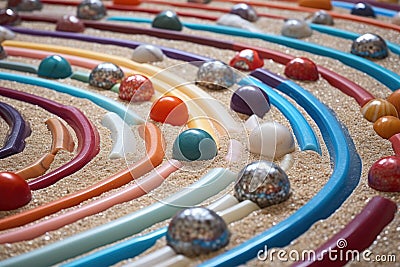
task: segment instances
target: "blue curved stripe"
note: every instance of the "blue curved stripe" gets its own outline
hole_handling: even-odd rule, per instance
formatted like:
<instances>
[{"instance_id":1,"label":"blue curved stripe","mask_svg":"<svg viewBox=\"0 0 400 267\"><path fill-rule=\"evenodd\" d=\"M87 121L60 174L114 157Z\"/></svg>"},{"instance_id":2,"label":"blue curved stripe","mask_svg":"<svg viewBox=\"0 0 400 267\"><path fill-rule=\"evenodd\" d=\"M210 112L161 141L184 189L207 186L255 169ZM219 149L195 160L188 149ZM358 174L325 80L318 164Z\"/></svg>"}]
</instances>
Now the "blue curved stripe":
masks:
<instances>
[{"instance_id":1,"label":"blue curved stripe","mask_svg":"<svg viewBox=\"0 0 400 267\"><path fill-rule=\"evenodd\" d=\"M321 46L296 39L286 37L246 31L246 30L231 27L216 25L210 25L191 23L183 23L184 26L191 29L212 32L227 35L241 36L242 37L259 39L270 42L275 43L296 49L332 58L338 60L347 65L366 73L385 85L393 91L400 88L400 75L386 69L371 61L364 58L330 48ZM117 17L109 17L107 20L114 21L145 23L151 23L151 19L115 16Z\"/></svg>"},{"instance_id":2,"label":"blue curved stripe","mask_svg":"<svg viewBox=\"0 0 400 267\"><path fill-rule=\"evenodd\" d=\"M328 148L334 168L333 172L329 180L323 188L311 200L289 217L261 234L245 242L231 250L201 264L199 266L233 266L242 264L256 257L258 252L267 246L269 248L286 246L294 239L309 229L313 223L330 215L339 207L352 192L357 185L360 179L362 163L354 144L347 130L337 119L331 110L323 104L318 101L312 94L306 91L291 81L284 81L276 88L295 99L300 105L304 107L317 123ZM255 71L251 75L256 77L262 81L267 83L268 76L261 71Z\"/></svg>"},{"instance_id":3,"label":"blue curved stripe","mask_svg":"<svg viewBox=\"0 0 400 267\"><path fill-rule=\"evenodd\" d=\"M100 107L117 114L128 124L132 125L135 124L141 124L145 121L125 106L107 97L91 92L71 86L63 84L53 81L40 78L20 75L8 73L0 72L0 79L5 80L14 81L18 82L42 87L54 90L59 92L64 93L80 98L84 98L89 100Z\"/></svg>"},{"instance_id":4,"label":"blue curved stripe","mask_svg":"<svg viewBox=\"0 0 400 267\"><path fill-rule=\"evenodd\" d=\"M393 17L397 12L389 9L378 7L372 6L372 8L374 11L376 15L380 15L389 17ZM332 5L336 7L347 9L351 10L355 5L354 3L351 3L339 1L331 1ZM361 0L360 2L362 2Z\"/></svg>"}]
</instances>

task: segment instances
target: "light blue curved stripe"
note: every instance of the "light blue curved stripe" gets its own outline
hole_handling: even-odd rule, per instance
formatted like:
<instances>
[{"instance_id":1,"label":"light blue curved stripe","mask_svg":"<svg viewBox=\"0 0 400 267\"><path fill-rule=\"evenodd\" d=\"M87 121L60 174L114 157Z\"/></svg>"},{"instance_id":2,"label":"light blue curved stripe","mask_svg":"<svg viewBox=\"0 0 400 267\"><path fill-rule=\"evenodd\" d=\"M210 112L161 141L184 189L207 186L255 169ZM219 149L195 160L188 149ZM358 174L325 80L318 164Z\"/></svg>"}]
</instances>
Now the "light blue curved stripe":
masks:
<instances>
[{"instance_id":1,"label":"light blue curved stripe","mask_svg":"<svg viewBox=\"0 0 400 267\"><path fill-rule=\"evenodd\" d=\"M175 194L154 204L142 209L119 218L110 222L48 245L25 254L10 258L0 262L0 267L13 266L17 267L24 266L50 266L63 261L80 255L101 246L106 245L140 232L154 224L170 218L178 211L186 207L197 205L207 199L224 189L236 179L236 174L225 168L215 168L211 170L195 183Z\"/></svg>"},{"instance_id":2,"label":"light blue curved stripe","mask_svg":"<svg viewBox=\"0 0 400 267\"><path fill-rule=\"evenodd\" d=\"M360 34L352 32L347 31L333 27L317 24L310 23L310 27L314 30L318 31L319 32L328 34L334 36L346 39L354 40L360 36L362 36ZM394 53L400 55L400 46L394 43L385 40L386 43L389 49ZM350 46L349 49L350 51Z\"/></svg>"},{"instance_id":3,"label":"light blue curved stripe","mask_svg":"<svg viewBox=\"0 0 400 267\"><path fill-rule=\"evenodd\" d=\"M132 125L145 123L143 122L145 121L127 107L111 99L101 95L78 88L53 81L40 78L20 75L9 73L0 72L0 79L5 80L14 81L27 84L43 87L54 90L59 92L68 94L79 98L83 98L87 99L91 101L95 104L109 111L114 112L124 119L127 124Z\"/></svg>"},{"instance_id":4,"label":"light blue curved stripe","mask_svg":"<svg viewBox=\"0 0 400 267\"><path fill-rule=\"evenodd\" d=\"M241 80L238 84L241 85L246 85L248 84L257 86L266 92L269 97L272 104L281 111L284 115L289 121L299 144L302 144L301 149L304 150L311 150L315 151L321 155L321 149L319 143L315 134L313 130L307 121L304 117L290 102L280 95L270 87L253 77L249 76Z\"/></svg>"},{"instance_id":5,"label":"light blue curved stripe","mask_svg":"<svg viewBox=\"0 0 400 267\"><path fill-rule=\"evenodd\" d=\"M227 35L231 35L259 39L270 42L279 44L296 49L306 51L311 53L329 57L338 60L347 65L366 73L385 85L393 91L400 88L400 75L388 70L369 60L347 53L330 48L321 46L296 39L286 37L253 32L231 27L216 25L210 25L191 23L183 23L184 26L191 29L212 32ZM145 23L151 23L152 19L115 16L117 17L109 17L107 20L114 21Z\"/></svg>"},{"instance_id":6,"label":"light blue curved stripe","mask_svg":"<svg viewBox=\"0 0 400 267\"><path fill-rule=\"evenodd\" d=\"M389 17L393 17L397 12L389 9L378 7L372 6L372 8L374 11L376 15L380 15ZM331 1L332 5L336 7L347 9L351 10L355 5L354 3L351 3L339 1ZM360 2L362 2L361 0Z\"/></svg>"},{"instance_id":7,"label":"light blue curved stripe","mask_svg":"<svg viewBox=\"0 0 400 267\"><path fill-rule=\"evenodd\" d=\"M261 234L222 254L199 265L200 266L234 266L242 264L256 257L259 251L264 250L265 246L269 248L286 246L294 239L306 231L316 221L327 217L337 209L341 204L352 192L357 185L359 181L361 173L361 160L351 139L346 129L338 121L331 110L321 103L310 93L306 91L291 81L285 81L276 88L289 95L297 101L300 105L304 107L317 123L329 150L331 159L334 163L334 170L329 180L323 188L311 200L289 217Z\"/></svg>"}]
</instances>

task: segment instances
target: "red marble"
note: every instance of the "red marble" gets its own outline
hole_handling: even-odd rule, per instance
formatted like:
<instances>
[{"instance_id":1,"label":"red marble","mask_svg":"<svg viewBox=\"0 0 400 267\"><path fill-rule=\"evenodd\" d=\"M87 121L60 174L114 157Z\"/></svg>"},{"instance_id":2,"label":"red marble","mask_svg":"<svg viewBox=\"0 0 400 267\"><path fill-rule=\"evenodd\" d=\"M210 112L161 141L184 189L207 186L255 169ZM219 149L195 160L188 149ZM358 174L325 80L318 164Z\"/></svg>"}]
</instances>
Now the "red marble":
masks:
<instances>
[{"instance_id":1,"label":"red marble","mask_svg":"<svg viewBox=\"0 0 400 267\"><path fill-rule=\"evenodd\" d=\"M1 9L0 12L0 25L16 25L20 23L21 21L21 19L18 13L12 9L11 8L7 8L5 9Z\"/></svg>"},{"instance_id":2,"label":"red marble","mask_svg":"<svg viewBox=\"0 0 400 267\"><path fill-rule=\"evenodd\" d=\"M240 70L249 71L251 71L261 67L265 64L263 60L259 55L257 51L250 49L244 49L235 55L235 57L229 62L230 66Z\"/></svg>"},{"instance_id":3,"label":"red marble","mask_svg":"<svg viewBox=\"0 0 400 267\"><path fill-rule=\"evenodd\" d=\"M0 172L0 210L12 210L17 209L29 203L32 197L30 188L27 182L20 176L16 174L9 172Z\"/></svg>"},{"instance_id":4,"label":"red marble","mask_svg":"<svg viewBox=\"0 0 400 267\"><path fill-rule=\"evenodd\" d=\"M319 79L319 74L318 69L315 63L309 59L304 57L297 57L288 62L285 67L284 74L289 78L302 81L315 81Z\"/></svg>"},{"instance_id":5,"label":"red marble","mask_svg":"<svg viewBox=\"0 0 400 267\"><path fill-rule=\"evenodd\" d=\"M85 30L85 26L83 22L79 20L76 16L70 15L65 15L57 21L56 28L57 31L72 32L82 32Z\"/></svg>"},{"instance_id":6,"label":"red marble","mask_svg":"<svg viewBox=\"0 0 400 267\"><path fill-rule=\"evenodd\" d=\"M154 88L152 82L146 77L139 74L135 74L124 78L121 83L119 89L119 97L120 99L134 102L138 102L149 101L154 94Z\"/></svg>"},{"instance_id":7,"label":"red marble","mask_svg":"<svg viewBox=\"0 0 400 267\"><path fill-rule=\"evenodd\" d=\"M388 156L379 160L372 165L369 171L368 176L368 182L369 186L379 191L390 192L400 192L400 157L396 156Z\"/></svg>"}]
</instances>

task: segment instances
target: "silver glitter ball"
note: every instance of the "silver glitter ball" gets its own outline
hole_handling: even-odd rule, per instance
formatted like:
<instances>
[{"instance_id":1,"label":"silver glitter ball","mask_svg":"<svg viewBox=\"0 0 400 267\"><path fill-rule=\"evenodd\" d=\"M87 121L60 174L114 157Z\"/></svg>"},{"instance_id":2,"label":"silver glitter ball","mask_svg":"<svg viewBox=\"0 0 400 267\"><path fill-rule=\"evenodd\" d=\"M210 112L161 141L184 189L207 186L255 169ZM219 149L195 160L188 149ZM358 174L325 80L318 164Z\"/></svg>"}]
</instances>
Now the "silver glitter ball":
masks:
<instances>
[{"instance_id":1,"label":"silver glitter ball","mask_svg":"<svg viewBox=\"0 0 400 267\"><path fill-rule=\"evenodd\" d=\"M89 84L96 87L102 88L107 90L111 89L113 85L120 82L124 78L124 74L121 68L113 63L106 62L98 65L91 71L89 78Z\"/></svg>"},{"instance_id":2,"label":"silver glitter ball","mask_svg":"<svg viewBox=\"0 0 400 267\"><path fill-rule=\"evenodd\" d=\"M167 244L173 248L176 253L191 257L209 253L217 250L225 246L229 243L230 233L224 220L217 214L213 211L206 208L198 207L185 209L179 212L173 217L168 227L168 230L166 236Z\"/></svg>"},{"instance_id":3,"label":"silver glitter ball","mask_svg":"<svg viewBox=\"0 0 400 267\"><path fill-rule=\"evenodd\" d=\"M245 3L240 3L235 5L234 5L230 11L231 14L235 14L248 21L253 22L257 21L258 17L258 16L255 10L252 6Z\"/></svg>"},{"instance_id":4,"label":"silver glitter ball","mask_svg":"<svg viewBox=\"0 0 400 267\"><path fill-rule=\"evenodd\" d=\"M220 90L228 88L235 84L236 80L236 76L232 68L226 64L220 61L209 61L202 64L199 68L197 74L196 84L203 87L214 90Z\"/></svg>"},{"instance_id":5,"label":"silver glitter ball","mask_svg":"<svg viewBox=\"0 0 400 267\"><path fill-rule=\"evenodd\" d=\"M388 50L387 45L384 39L378 35L370 33L365 34L360 36L353 41L351 48L351 53L362 57L376 59L382 59L388 57Z\"/></svg>"},{"instance_id":6,"label":"silver glitter ball","mask_svg":"<svg viewBox=\"0 0 400 267\"><path fill-rule=\"evenodd\" d=\"M281 34L284 36L299 39L311 36L312 34L312 30L306 21L297 19L289 19L285 20L284 24L281 30Z\"/></svg>"},{"instance_id":7,"label":"silver glitter ball","mask_svg":"<svg viewBox=\"0 0 400 267\"><path fill-rule=\"evenodd\" d=\"M280 203L288 199L290 192L290 183L286 174L279 166L272 162L262 160L251 163L244 167L238 175L237 181L235 185L235 196L239 201L250 200L255 203L261 208Z\"/></svg>"},{"instance_id":8,"label":"silver glitter ball","mask_svg":"<svg viewBox=\"0 0 400 267\"><path fill-rule=\"evenodd\" d=\"M322 10L315 12L311 17L311 18L306 21L308 21L312 23L326 25L334 25L334 21L332 16L325 11L323 10Z\"/></svg>"},{"instance_id":9,"label":"silver glitter ball","mask_svg":"<svg viewBox=\"0 0 400 267\"><path fill-rule=\"evenodd\" d=\"M77 10L77 17L80 19L94 20L98 20L106 16L106 8L101 0L84 0L78 5Z\"/></svg>"}]
</instances>

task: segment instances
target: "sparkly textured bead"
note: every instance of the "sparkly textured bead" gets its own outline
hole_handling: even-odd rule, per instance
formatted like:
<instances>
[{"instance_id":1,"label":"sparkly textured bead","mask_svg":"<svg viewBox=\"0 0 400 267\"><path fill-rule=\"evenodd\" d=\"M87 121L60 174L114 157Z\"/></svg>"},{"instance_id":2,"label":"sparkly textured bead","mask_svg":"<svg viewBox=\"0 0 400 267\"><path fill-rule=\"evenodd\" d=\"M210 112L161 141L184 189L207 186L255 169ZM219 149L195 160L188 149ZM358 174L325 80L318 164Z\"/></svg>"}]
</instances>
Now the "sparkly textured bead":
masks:
<instances>
[{"instance_id":1,"label":"sparkly textured bead","mask_svg":"<svg viewBox=\"0 0 400 267\"><path fill-rule=\"evenodd\" d=\"M72 75L72 71L70 63L64 58L58 55L51 55L42 60L38 68L38 76L55 79L61 79L69 77Z\"/></svg>"},{"instance_id":2,"label":"sparkly textured bead","mask_svg":"<svg viewBox=\"0 0 400 267\"><path fill-rule=\"evenodd\" d=\"M376 17L375 13L371 5L368 4L363 2L359 2L361 3L356 3L351 10L351 14L354 15L368 17Z\"/></svg>"},{"instance_id":3,"label":"sparkly textured bead","mask_svg":"<svg viewBox=\"0 0 400 267\"><path fill-rule=\"evenodd\" d=\"M266 122L252 130L249 136L249 148L250 152L261 155L268 158L268 159L279 158L295 150L295 144L293 136L288 128L276 122Z\"/></svg>"},{"instance_id":4,"label":"sparkly textured bead","mask_svg":"<svg viewBox=\"0 0 400 267\"><path fill-rule=\"evenodd\" d=\"M365 34L360 36L353 41L351 48L351 53L363 57L377 59L382 59L388 57L388 48L386 43L384 39L378 35L370 33Z\"/></svg>"},{"instance_id":5,"label":"sparkly textured bead","mask_svg":"<svg viewBox=\"0 0 400 267\"><path fill-rule=\"evenodd\" d=\"M300 58L295 58L290 61L286 64L284 72L287 77L292 79L304 81L315 81L319 79L319 74L318 69L315 63L309 59L302 57L298 57Z\"/></svg>"},{"instance_id":6,"label":"sparkly textured bead","mask_svg":"<svg viewBox=\"0 0 400 267\"><path fill-rule=\"evenodd\" d=\"M211 135L204 130L195 128L192 128L181 132L174 142L173 146L173 150L172 154L174 159L185 161L208 160L214 158L217 154L217 147L215 142Z\"/></svg>"},{"instance_id":7,"label":"sparkly textured bead","mask_svg":"<svg viewBox=\"0 0 400 267\"><path fill-rule=\"evenodd\" d=\"M251 71L261 67L264 65L264 61L260 57L257 51L250 49L244 49L235 55L235 57L231 60L229 64L230 66L240 70L247 71Z\"/></svg>"},{"instance_id":8,"label":"sparkly textured bead","mask_svg":"<svg viewBox=\"0 0 400 267\"><path fill-rule=\"evenodd\" d=\"M139 74L135 74L124 78L121 82L119 89L119 97L120 99L134 102L138 102L149 101L155 92L152 82L146 77Z\"/></svg>"},{"instance_id":9,"label":"sparkly textured bead","mask_svg":"<svg viewBox=\"0 0 400 267\"><path fill-rule=\"evenodd\" d=\"M309 22L317 24L328 25L334 25L334 21L332 16L325 11L323 10L322 10L315 12L308 20Z\"/></svg>"},{"instance_id":10,"label":"sparkly textured bead","mask_svg":"<svg viewBox=\"0 0 400 267\"><path fill-rule=\"evenodd\" d=\"M377 190L387 192L400 192L400 157L396 156L389 156L381 159L374 163L371 167L368 174L368 182L369 186Z\"/></svg>"},{"instance_id":11,"label":"sparkly textured bead","mask_svg":"<svg viewBox=\"0 0 400 267\"><path fill-rule=\"evenodd\" d=\"M220 90L228 88L235 84L236 80L236 76L232 68L224 63L216 60L217 61L209 61L202 64L199 68L197 74L196 84L203 87L214 90Z\"/></svg>"},{"instance_id":12,"label":"sparkly textured bead","mask_svg":"<svg viewBox=\"0 0 400 267\"><path fill-rule=\"evenodd\" d=\"M270 103L268 95L262 90L258 87L253 85L247 85L239 88L232 94L230 105L231 109L239 113L245 114L250 116L255 114L262 119L266 113L270 110Z\"/></svg>"},{"instance_id":13,"label":"sparkly textured bead","mask_svg":"<svg viewBox=\"0 0 400 267\"><path fill-rule=\"evenodd\" d=\"M331 0L299 0L298 2L299 6L308 7L318 9L322 9L331 10L332 8Z\"/></svg>"},{"instance_id":14,"label":"sparkly textured bead","mask_svg":"<svg viewBox=\"0 0 400 267\"><path fill-rule=\"evenodd\" d=\"M230 233L224 220L217 214L213 211L202 207L197 207L193 208L185 209L175 215L170 222L166 236L167 244L173 248L176 253L191 257L197 256L215 251L225 246L229 243Z\"/></svg>"},{"instance_id":15,"label":"sparkly textured bead","mask_svg":"<svg viewBox=\"0 0 400 267\"><path fill-rule=\"evenodd\" d=\"M21 21L21 19L18 13L14 10L10 8L5 8L7 9L1 9L0 12L0 25L16 25L20 23Z\"/></svg>"},{"instance_id":16,"label":"sparkly textured bead","mask_svg":"<svg viewBox=\"0 0 400 267\"><path fill-rule=\"evenodd\" d=\"M8 2L7 7L17 9L15 10L22 11L30 11L41 10L43 5L42 6L42 2L39 0L8 0Z\"/></svg>"},{"instance_id":17,"label":"sparkly textured bead","mask_svg":"<svg viewBox=\"0 0 400 267\"><path fill-rule=\"evenodd\" d=\"M306 21L298 19L288 19L286 20L285 20L284 24L281 30L281 34L284 36L299 39L308 37L312 35L312 31L310 27Z\"/></svg>"},{"instance_id":18,"label":"sparkly textured bead","mask_svg":"<svg viewBox=\"0 0 400 267\"><path fill-rule=\"evenodd\" d=\"M3 47L3 46L0 45L0 59L5 59L7 56L7 54Z\"/></svg>"},{"instance_id":19,"label":"sparkly textured bead","mask_svg":"<svg viewBox=\"0 0 400 267\"><path fill-rule=\"evenodd\" d=\"M170 10L160 12L153 20L152 23L152 27L170 30L181 31L183 26L179 19L179 18L175 12Z\"/></svg>"},{"instance_id":20,"label":"sparkly textured bead","mask_svg":"<svg viewBox=\"0 0 400 267\"><path fill-rule=\"evenodd\" d=\"M106 9L102 1L100 0L84 0L78 5L77 10L77 17L81 19L94 20L98 20L106 16Z\"/></svg>"},{"instance_id":21,"label":"sparkly textured bead","mask_svg":"<svg viewBox=\"0 0 400 267\"><path fill-rule=\"evenodd\" d=\"M85 26L83 22L79 20L76 16L70 15L65 15L57 21L56 28L57 31L72 32L82 32L85 30Z\"/></svg>"},{"instance_id":22,"label":"sparkly textured bead","mask_svg":"<svg viewBox=\"0 0 400 267\"><path fill-rule=\"evenodd\" d=\"M286 174L279 166L272 162L261 160L249 164L242 169L238 175L237 181L235 185L235 196L239 201L250 200L257 204L261 209L271 205L278 204L288 199L290 192L290 183Z\"/></svg>"},{"instance_id":23,"label":"sparkly textured bead","mask_svg":"<svg viewBox=\"0 0 400 267\"><path fill-rule=\"evenodd\" d=\"M400 133L400 119L396 117L392 116L384 116L379 118L379 119L375 121L373 127L376 133L383 138L388 139L391 137L395 134Z\"/></svg>"},{"instance_id":24,"label":"sparkly textured bead","mask_svg":"<svg viewBox=\"0 0 400 267\"><path fill-rule=\"evenodd\" d=\"M234 5L230 11L231 14L235 14L248 21L253 22L257 21L258 17L258 16L255 10L252 6L245 3L240 3L235 5Z\"/></svg>"},{"instance_id":25,"label":"sparkly textured bead","mask_svg":"<svg viewBox=\"0 0 400 267\"><path fill-rule=\"evenodd\" d=\"M398 114L396 109L389 101L382 99L373 99L368 102L361 108L361 112L366 119L371 122L375 122L378 118L385 116L393 116L398 117Z\"/></svg>"},{"instance_id":26,"label":"sparkly textured bead","mask_svg":"<svg viewBox=\"0 0 400 267\"><path fill-rule=\"evenodd\" d=\"M180 98L173 96L164 96L157 99L152 106L150 112L150 118L155 121L163 123L167 123L176 126L181 126L187 123L189 118L189 114L188 109L186 105Z\"/></svg>"},{"instance_id":27,"label":"sparkly textured bead","mask_svg":"<svg viewBox=\"0 0 400 267\"><path fill-rule=\"evenodd\" d=\"M132 60L133 60L140 63L145 63L162 61L164 57L164 55L161 49L155 46L148 44L143 44L135 48L132 54Z\"/></svg>"},{"instance_id":28,"label":"sparkly textured bead","mask_svg":"<svg viewBox=\"0 0 400 267\"><path fill-rule=\"evenodd\" d=\"M102 88L107 90L111 89L113 85L120 82L124 78L124 74L121 68L113 63L106 62L98 65L91 71L89 78L89 84L96 87Z\"/></svg>"}]
</instances>

